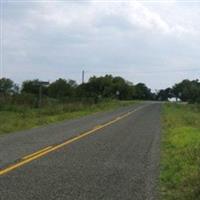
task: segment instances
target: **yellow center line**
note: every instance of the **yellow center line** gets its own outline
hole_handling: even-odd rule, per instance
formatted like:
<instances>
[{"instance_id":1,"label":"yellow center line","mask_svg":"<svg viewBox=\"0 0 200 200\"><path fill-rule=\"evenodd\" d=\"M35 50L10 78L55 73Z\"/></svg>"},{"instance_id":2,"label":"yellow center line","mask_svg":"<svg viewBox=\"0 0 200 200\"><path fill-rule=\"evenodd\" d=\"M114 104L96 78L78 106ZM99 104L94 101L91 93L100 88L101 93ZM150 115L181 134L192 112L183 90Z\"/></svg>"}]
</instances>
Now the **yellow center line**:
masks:
<instances>
[{"instance_id":1,"label":"yellow center line","mask_svg":"<svg viewBox=\"0 0 200 200\"><path fill-rule=\"evenodd\" d=\"M102 125L98 125L94 127L94 129L101 128L102 128Z\"/></svg>"},{"instance_id":2,"label":"yellow center line","mask_svg":"<svg viewBox=\"0 0 200 200\"><path fill-rule=\"evenodd\" d=\"M24 160L25 160L36 155L45 151L53 147L51 146L49 146L45 148L35 152L22 158Z\"/></svg>"},{"instance_id":3,"label":"yellow center line","mask_svg":"<svg viewBox=\"0 0 200 200\"><path fill-rule=\"evenodd\" d=\"M36 152L26 156L22 158L22 160L17 163L7 167L7 168L0 170L0 176L5 174L16 169L41 157L46 155L67 145L81 139L102 129L112 124L117 122L122 119L141 109L146 106L143 106L133 111L129 112L106 123L102 125L99 125L94 128L91 130L81 134L60 144L53 147L54 146L50 146Z\"/></svg>"}]
</instances>

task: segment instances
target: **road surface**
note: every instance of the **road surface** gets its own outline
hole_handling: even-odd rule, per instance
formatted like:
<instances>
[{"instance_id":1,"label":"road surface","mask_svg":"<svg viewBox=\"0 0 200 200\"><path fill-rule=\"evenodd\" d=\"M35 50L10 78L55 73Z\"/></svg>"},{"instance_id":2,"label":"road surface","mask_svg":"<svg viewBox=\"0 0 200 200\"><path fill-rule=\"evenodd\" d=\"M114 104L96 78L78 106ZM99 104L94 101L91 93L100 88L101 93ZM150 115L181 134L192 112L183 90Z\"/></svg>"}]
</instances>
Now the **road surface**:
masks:
<instances>
[{"instance_id":1,"label":"road surface","mask_svg":"<svg viewBox=\"0 0 200 200\"><path fill-rule=\"evenodd\" d=\"M0 137L0 200L7 200L101 200L152 200L157 199L157 192L156 192L159 168L160 124L160 117L161 105L158 103L145 103L107 112L95 114L75 120L71 120L46 127L5 135Z\"/></svg>"}]
</instances>

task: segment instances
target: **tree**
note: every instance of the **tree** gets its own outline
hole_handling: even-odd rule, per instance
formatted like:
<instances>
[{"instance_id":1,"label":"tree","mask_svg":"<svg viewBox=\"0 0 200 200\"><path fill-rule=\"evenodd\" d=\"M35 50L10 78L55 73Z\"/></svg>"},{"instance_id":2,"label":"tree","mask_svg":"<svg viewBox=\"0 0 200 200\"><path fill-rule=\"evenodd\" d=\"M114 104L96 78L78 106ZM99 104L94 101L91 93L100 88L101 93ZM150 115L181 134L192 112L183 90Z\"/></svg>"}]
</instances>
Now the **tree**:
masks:
<instances>
[{"instance_id":1,"label":"tree","mask_svg":"<svg viewBox=\"0 0 200 200\"><path fill-rule=\"evenodd\" d=\"M158 92L157 97L156 99L160 101L167 101L169 97L170 98L173 97L173 93L171 88L166 88L168 89L163 89Z\"/></svg>"},{"instance_id":2,"label":"tree","mask_svg":"<svg viewBox=\"0 0 200 200\"><path fill-rule=\"evenodd\" d=\"M28 80L23 82L22 84L22 88L21 92L24 93L32 94L37 95L39 94L39 89L41 85L39 80L37 79L33 80ZM45 91L42 92L46 93Z\"/></svg>"},{"instance_id":3,"label":"tree","mask_svg":"<svg viewBox=\"0 0 200 200\"><path fill-rule=\"evenodd\" d=\"M179 83L174 85L173 88L173 92L177 98L179 98L183 101L191 102L192 103L199 102L200 98L200 84L199 80L193 80L191 81L186 79Z\"/></svg>"},{"instance_id":4,"label":"tree","mask_svg":"<svg viewBox=\"0 0 200 200\"><path fill-rule=\"evenodd\" d=\"M126 82L123 78L119 77L114 77L113 79L114 89L115 95L118 90L119 94L119 96L118 94L119 99L124 100L130 99L133 98L132 95L131 87L132 89L130 82Z\"/></svg>"},{"instance_id":5,"label":"tree","mask_svg":"<svg viewBox=\"0 0 200 200\"><path fill-rule=\"evenodd\" d=\"M16 90L17 92L17 87L11 79L5 78L1 78L0 81L0 93L4 94L2 95L6 95L13 94Z\"/></svg>"},{"instance_id":6,"label":"tree","mask_svg":"<svg viewBox=\"0 0 200 200\"><path fill-rule=\"evenodd\" d=\"M74 93L74 89L76 86L76 82L71 80L68 82L67 80L63 79L61 79L61 78L57 80L49 85L48 90L48 95L51 97L61 99L68 97L68 98L72 97Z\"/></svg>"},{"instance_id":7,"label":"tree","mask_svg":"<svg viewBox=\"0 0 200 200\"><path fill-rule=\"evenodd\" d=\"M77 86L77 85L76 81L70 79L69 81L68 79L68 83L71 87L76 88Z\"/></svg>"},{"instance_id":8,"label":"tree","mask_svg":"<svg viewBox=\"0 0 200 200\"><path fill-rule=\"evenodd\" d=\"M92 97L92 98L96 99L100 97L105 98L118 98L122 100L129 99L133 99L134 88L132 83L127 81L120 77L114 77L111 75L105 75L107 76L96 77L94 76L89 79L88 83L82 84L82 85L78 87L78 94L82 96Z\"/></svg>"},{"instance_id":9,"label":"tree","mask_svg":"<svg viewBox=\"0 0 200 200\"><path fill-rule=\"evenodd\" d=\"M143 83L137 83L139 84L135 85L135 93L134 97L137 99L144 100L151 100L153 98L152 95L151 90Z\"/></svg>"}]
</instances>

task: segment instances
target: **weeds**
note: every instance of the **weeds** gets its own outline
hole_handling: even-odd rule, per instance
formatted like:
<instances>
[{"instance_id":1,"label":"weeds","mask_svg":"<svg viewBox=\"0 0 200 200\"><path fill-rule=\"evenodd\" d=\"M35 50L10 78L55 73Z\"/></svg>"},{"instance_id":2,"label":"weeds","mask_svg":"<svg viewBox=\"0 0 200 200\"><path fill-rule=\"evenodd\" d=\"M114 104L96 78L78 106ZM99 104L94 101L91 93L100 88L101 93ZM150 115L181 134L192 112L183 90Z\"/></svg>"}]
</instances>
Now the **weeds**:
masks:
<instances>
[{"instance_id":1,"label":"weeds","mask_svg":"<svg viewBox=\"0 0 200 200\"><path fill-rule=\"evenodd\" d=\"M57 102L50 105L43 106L42 108L32 108L29 106L23 105L5 104L1 104L0 109L0 134L3 134L17 131L45 125L56 122L68 119L72 119L90 114L101 111L105 111L119 107L131 105L136 102L132 101L118 101L110 100L108 101L104 101L100 103L96 104L91 104L83 102L67 103L59 103Z\"/></svg>"},{"instance_id":2,"label":"weeds","mask_svg":"<svg viewBox=\"0 0 200 200\"><path fill-rule=\"evenodd\" d=\"M164 134L162 143L161 166L160 182L161 184L161 200L200 200L200 113L199 106L195 105L186 105L166 104L164 108L163 116L164 126Z\"/></svg>"}]
</instances>

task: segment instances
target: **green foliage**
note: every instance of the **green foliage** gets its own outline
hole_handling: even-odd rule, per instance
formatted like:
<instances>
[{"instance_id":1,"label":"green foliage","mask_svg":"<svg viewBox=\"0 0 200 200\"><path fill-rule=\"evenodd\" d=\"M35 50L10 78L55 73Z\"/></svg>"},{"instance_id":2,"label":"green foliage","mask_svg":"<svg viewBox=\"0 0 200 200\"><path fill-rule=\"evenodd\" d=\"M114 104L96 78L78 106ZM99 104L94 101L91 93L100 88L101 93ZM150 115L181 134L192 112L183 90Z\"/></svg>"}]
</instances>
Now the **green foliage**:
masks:
<instances>
[{"instance_id":1,"label":"green foliage","mask_svg":"<svg viewBox=\"0 0 200 200\"><path fill-rule=\"evenodd\" d=\"M67 97L72 97L74 94L74 90L76 86L76 83L75 82L71 80L68 82L67 80L63 79L59 79L49 85L48 90L48 96L51 97L59 99L63 99Z\"/></svg>"},{"instance_id":2,"label":"green foliage","mask_svg":"<svg viewBox=\"0 0 200 200\"><path fill-rule=\"evenodd\" d=\"M40 81L37 79L33 80L29 80L25 81L22 83L22 87L21 92L24 93L32 94L37 95L39 94L39 89L41 86ZM46 89L45 92L43 88L43 92L46 93Z\"/></svg>"},{"instance_id":3,"label":"green foliage","mask_svg":"<svg viewBox=\"0 0 200 200\"><path fill-rule=\"evenodd\" d=\"M163 89L158 92L157 97L156 99L160 101L166 101L169 99L167 98L172 98L173 96L173 92L171 88L166 88L168 89Z\"/></svg>"},{"instance_id":4,"label":"green foliage","mask_svg":"<svg viewBox=\"0 0 200 200\"><path fill-rule=\"evenodd\" d=\"M5 95L3 96L11 94L18 92L18 88L16 84L13 84L15 83L11 80L6 78L1 78L0 81L0 94L1 94Z\"/></svg>"},{"instance_id":5,"label":"green foliage","mask_svg":"<svg viewBox=\"0 0 200 200\"><path fill-rule=\"evenodd\" d=\"M132 100L134 99L153 100L154 96L149 88L144 84L140 83L135 86L121 77L114 77L111 75L105 75L107 76L95 77L96 76L91 77L87 83L82 84L78 85L75 81L71 80L59 79L53 82L48 85L44 85L43 82L37 79L33 80L27 80L22 83L21 91L17 93L10 93L4 101L8 101L13 103L18 104L30 105L30 107L37 107L45 104L49 104L50 99L54 99L63 102L85 102L96 103L100 102L104 99ZM4 92L9 91L14 87L14 83L10 80L6 80L2 79L0 82L0 86ZM0 97L0 103L2 100L1 95ZM49 99L46 101L44 100Z\"/></svg>"},{"instance_id":6,"label":"green foliage","mask_svg":"<svg viewBox=\"0 0 200 200\"><path fill-rule=\"evenodd\" d=\"M171 98L174 97L183 101L191 103L200 103L200 83L198 79L197 80L193 80L191 81L186 79L181 82L176 84L171 88L163 89L159 91L158 92L156 95L157 96L156 99L158 100L165 101L169 99L167 98Z\"/></svg>"},{"instance_id":7,"label":"green foliage","mask_svg":"<svg viewBox=\"0 0 200 200\"><path fill-rule=\"evenodd\" d=\"M75 81L71 80L59 79L47 86L42 85L38 79L24 81L21 89L21 93L19 93L19 88L14 84L12 80L3 78L4 79L0 79L0 99L3 93L3 97L10 95L14 98L17 96L19 100L19 96L15 94L23 95L25 101L26 101L25 94L29 94L34 95L33 99L37 99L38 103L32 102L31 106L35 106L39 104L39 90L42 89L43 97L50 98L58 99L61 101L88 101L97 103L98 102L105 98L113 99L126 100L131 100L135 99L140 100L158 100L165 101L172 97L180 98L182 101L186 101L190 103L200 103L200 84L199 80L184 80L181 82L176 84L171 88L161 90L156 94L151 92L151 90L143 83L139 83L135 85L127 81L121 77L114 77L111 75L104 75L106 76L96 77L94 76L90 78L88 82L83 84L78 85ZM30 102L29 97L27 102Z\"/></svg>"},{"instance_id":8,"label":"green foliage","mask_svg":"<svg viewBox=\"0 0 200 200\"><path fill-rule=\"evenodd\" d=\"M83 116L97 112L110 110L118 107L127 106L131 105L135 103L134 101L115 101L104 101L100 103L96 104L78 102L72 103L67 103L51 102L51 105L47 105L40 108L30 108L29 106L8 104L0 105L0 134L3 134L21 130L27 129L44 125L68 119L71 119Z\"/></svg>"},{"instance_id":9,"label":"green foliage","mask_svg":"<svg viewBox=\"0 0 200 200\"><path fill-rule=\"evenodd\" d=\"M93 97L96 99L100 98L98 97L105 98L114 98L122 100L141 99L152 99L152 94L148 88L143 84L138 84L137 86L133 86L133 84L127 81L120 77L114 77L110 75L107 75L103 77L92 77L88 82L88 83L81 85L77 88L77 92L78 96L85 97Z\"/></svg>"},{"instance_id":10,"label":"green foliage","mask_svg":"<svg viewBox=\"0 0 200 200\"><path fill-rule=\"evenodd\" d=\"M136 85L135 88L135 98L145 100L152 99L152 94L150 89L146 87L148 86L144 85L146 84L140 83Z\"/></svg>"},{"instance_id":11,"label":"green foliage","mask_svg":"<svg viewBox=\"0 0 200 200\"><path fill-rule=\"evenodd\" d=\"M161 167L161 172L160 176L161 184L161 199L166 200L199 200L200 198L200 144L200 110L199 106L195 105L184 105L168 104L164 106L163 118L164 126L164 134L162 142Z\"/></svg>"},{"instance_id":12,"label":"green foliage","mask_svg":"<svg viewBox=\"0 0 200 200\"><path fill-rule=\"evenodd\" d=\"M194 81L187 80L183 80L183 81L177 84L173 87L173 91L176 97L178 97L183 101L191 102L192 103L199 102L200 104L200 84L199 80L192 80Z\"/></svg>"}]
</instances>

